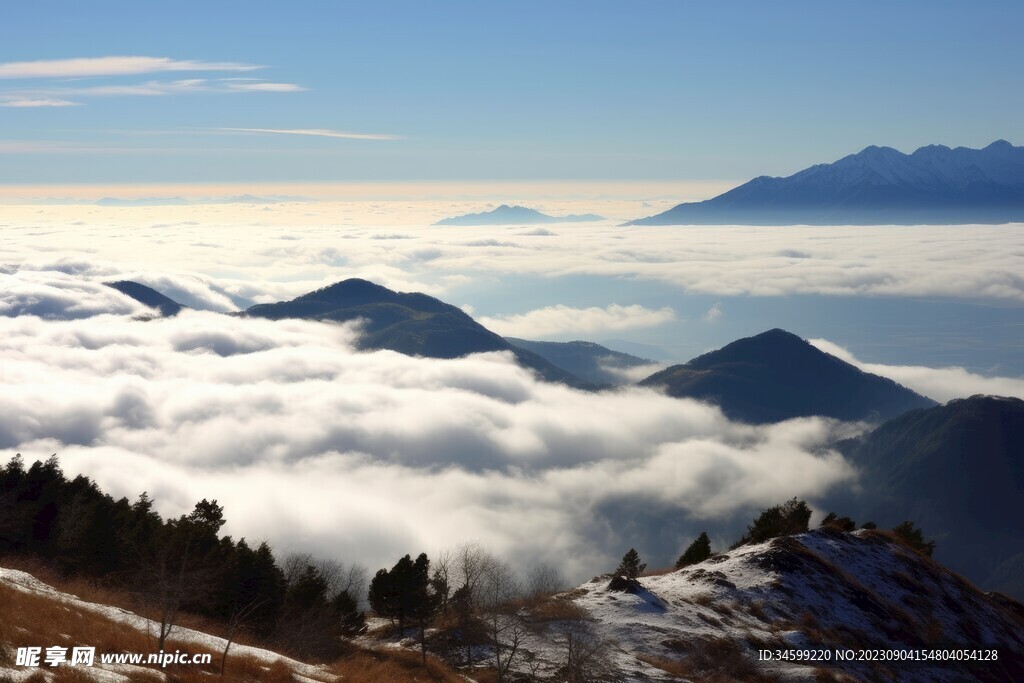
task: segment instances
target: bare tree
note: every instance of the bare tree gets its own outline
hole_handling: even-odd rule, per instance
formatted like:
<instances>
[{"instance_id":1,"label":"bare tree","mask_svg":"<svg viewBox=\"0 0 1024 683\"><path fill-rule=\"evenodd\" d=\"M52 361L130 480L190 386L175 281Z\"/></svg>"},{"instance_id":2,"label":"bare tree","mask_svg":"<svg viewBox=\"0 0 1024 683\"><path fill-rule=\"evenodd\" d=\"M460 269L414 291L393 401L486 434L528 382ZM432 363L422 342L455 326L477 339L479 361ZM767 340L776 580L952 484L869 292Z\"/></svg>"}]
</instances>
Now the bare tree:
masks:
<instances>
[{"instance_id":1,"label":"bare tree","mask_svg":"<svg viewBox=\"0 0 1024 683\"><path fill-rule=\"evenodd\" d=\"M327 596L332 599L342 593L346 593L358 602L365 599L368 584L367 569L361 565L355 564L348 565L343 562L332 559L323 559L315 560L309 555L301 555L302 558L308 558L308 564L314 567L327 585Z\"/></svg>"},{"instance_id":2,"label":"bare tree","mask_svg":"<svg viewBox=\"0 0 1024 683\"><path fill-rule=\"evenodd\" d=\"M592 634L583 624L577 622L569 624L565 631L563 641L565 646L566 658L563 670L566 683L588 683L596 681L609 680L609 675L612 668L606 653L607 649L606 644Z\"/></svg>"},{"instance_id":3,"label":"bare tree","mask_svg":"<svg viewBox=\"0 0 1024 683\"><path fill-rule=\"evenodd\" d=\"M306 572L308 567L315 567L316 561L312 555L308 553L290 553L284 557L281 563L282 573L283 571L286 586L290 587L295 585Z\"/></svg>"},{"instance_id":4,"label":"bare tree","mask_svg":"<svg viewBox=\"0 0 1024 683\"><path fill-rule=\"evenodd\" d=\"M508 564L489 556L482 570L478 588L478 600L485 617L488 629L488 636L493 649L495 666L499 683L505 680L514 663L527 633L516 602L522 595L522 588L514 573Z\"/></svg>"},{"instance_id":5,"label":"bare tree","mask_svg":"<svg viewBox=\"0 0 1024 683\"><path fill-rule=\"evenodd\" d=\"M449 599L453 588L455 555L452 550L444 550L436 556L432 563L432 572L431 581L438 605L438 611L447 612L449 608Z\"/></svg>"},{"instance_id":6,"label":"bare tree","mask_svg":"<svg viewBox=\"0 0 1024 683\"><path fill-rule=\"evenodd\" d=\"M529 598L536 600L556 594L565 589L567 583L556 568L548 564L541 564L534 567L529 573L527 587L527 594Z\"/></svg>"},{"instance_id":7,"label":"bare tree","mask_svg":"<svg viewBox=\"0 0 1024 683\"><path fill-rule=\"evenodd\" d=\"M262 598L257 596L252 598L243 604L238 604L233 607L228 619L227 630L225 634L225 646L222 653L222 657L220 669L220 676L224 676L228 654L229 650L240 630L247 622L252 615L263 606L264 602Z\"/></svg>"},{"instance_id":8,"label":"bare tree","mask_svg":"<svg viewBox=\"0 0 1024 683\"><path fill-rule=\"evenodd\" d=\"M154 607L159 616L158 648L162 650L176 624L185 600L198 601L212 589L217 570L218 531L223 524L223 508L215 501L209 502L204 499L196 505L193 512L156 528L144 547L136 579L143 602Z\"/></svg>"},{"instance_id":9,"label":"bare tree","mask_svg":"<svg viewBox=\"0 0 1024 683\"><path fill-rule=\"evenodd\" d=\"M455 576L460 588L465 588L470 596L474 596L478 591L479 584L487 568L497 560L493 555L477 542L467 542L457 547L454 552L454 564Z\"/></svg>"},{"instance_id":10,"label":"bare tree","mask_svg":"<svg viewBox=\"0 0 1024 683\"><path fill-rule=\"evenodd\" d=\"M496 558L476 542L468 542L460 545L450 552L443 553L445 569L445 575L449 577L449 586L456 586L447 602L455 613L460 637L466 648L466 665L470 668L473 664L473 647L477 638L475 634L478 629L476 618L481 597L481 584L484 574L488 567L497 562Z\"/></svg>"}]
</instances>

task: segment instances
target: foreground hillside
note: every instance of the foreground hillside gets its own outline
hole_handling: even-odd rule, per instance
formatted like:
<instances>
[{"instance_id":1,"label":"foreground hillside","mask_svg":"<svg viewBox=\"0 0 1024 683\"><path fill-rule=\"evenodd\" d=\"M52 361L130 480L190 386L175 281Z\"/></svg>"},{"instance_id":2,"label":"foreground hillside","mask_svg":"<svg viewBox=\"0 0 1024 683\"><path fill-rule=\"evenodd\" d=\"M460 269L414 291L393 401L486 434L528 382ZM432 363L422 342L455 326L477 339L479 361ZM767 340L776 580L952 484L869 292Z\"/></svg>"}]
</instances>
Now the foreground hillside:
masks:
<instances>
[{"instance_id":1,"label":"foreground hillside","mask_svg":"<svg viewBox=\"0 0 1024 683\"><path fill-rule=\"evenodd\" d=\"M600 577L534 610L533 627L525 649L553 671L563 662L570 637L580 652L587 651L584 680L667 680L764 681L771 680L994 681L1024 680L1024 606L996 594L987 594L883 532L819 530L741 547L677 571L641 578L635 591L611 591L608 576ZM998 650L997 661L835 662L758 661L758 650L828 649L927 649L958 648Z\"/></svg>"},{"instance_id":2,"label":"foreground hillside","mask_svg":"<svg viewBox=\"0 0 1024 683\"><path fill-rule=\"evenodd\" d=\"M571 591L526 603L494 621L503 645L502 660L508 667L500 681L1003 681L1024 680L1024 606L998 594L985 593L885 532L824 529L743 546L678 570L630 580L600 576ZM474 660L467 665L464 648L451 645L459 636L441 626L427 629L428 649L463 670L462 677L430 655L422 666L414 628L401 636L381 618L374 633L359 637L342 659L328 664L312 665L257 647L233 644L223 677L219 667L226 640L194 628L176 627L165 651L211 655L211 664L161 667L100 663L99 654L155 652L156 623L121 608L85 600L55 589L23 571L0 568L0 681L200 681L215 678L224 681L495 681L494 648L483 643L472 647ZM97 665L54 670L17 666L15 647L96 646ZM917 657L918 661L891 661L893 651ZM841 651L851 660L838 661Z\"/></svg>"},{"instance_id":3,"label":"foreground hillside","mask_svg":"<svg viewBox=\"0 0 1024 683\"><path fill-rule=\"evenodd\" d=\"M110 683L173 681L183 683L212 680L228 683L236 681L271 681L277 683L331 683L342 681L369 683L417 680L444 683L462 679L433 659L424 667L417 656L400 651L378 652L352 646L349 655L329 664L308 664L267 649L232 642L224 668L220 668L227 640L193 628L175 627L165 647L165 652L180 652L192 656L209 655L209 664L172 664L168 666L101 662L101 655L158 653L155 634L160 624L119 607L85 600L40 581L27 572L0 567L0 682L91 681ZM42 647L43 651L52 646L68 648L95 647L94 666L54 667L27 667L16 665L17 647Z\"/></svg>"}]
</instances>

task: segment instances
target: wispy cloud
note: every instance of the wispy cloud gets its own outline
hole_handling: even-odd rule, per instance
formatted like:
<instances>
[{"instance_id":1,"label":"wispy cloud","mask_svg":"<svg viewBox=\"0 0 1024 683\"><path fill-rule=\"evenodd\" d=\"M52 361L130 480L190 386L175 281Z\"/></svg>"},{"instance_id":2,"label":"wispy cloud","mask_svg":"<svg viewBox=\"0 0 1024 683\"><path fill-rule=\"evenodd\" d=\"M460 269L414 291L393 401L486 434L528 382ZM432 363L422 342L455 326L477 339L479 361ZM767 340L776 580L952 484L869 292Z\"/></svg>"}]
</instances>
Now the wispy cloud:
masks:
<instances>
[{"instance_id":1,"label":"wispy cloud","mask_svg":"<svg viewBox=\"0 0 1024 683\"><path fill-rule=\"evenodd\" d=\"M0 98L0 107L22 108L45 107L65 107L78 106L82 103L61 99L45 98L8 97L10 98Z\"/></svg>"},{"instance_id":2,"label":"wispy cloud","mask_svg":"<svg viewBox=\"0 0 1024 683\"><path fill-rule=\"evenodd\" d=\"M703 321L707 323L715 323L722 317L722 309L720 303L716 303L707 310L702 317Z\"/></svg>"},{"instance_id":3,"label":"wispy cloud","mask_svg":"<svg viewBox=\"0 0 1024 683\"><path fill-rule=\"evenodd\" d=\"M268 82L247 82L245 83L233 83L227 86L230 90L243 91L272 92L301 92L308 89L298 85L290 83Z\"/></svg>"},{"instance_id":4,"label":"wispy cloud","mask_svg":"<svg viewBox=\"0 0 1024 683\"><path fill-rule=\"evenodd\" d=\"M246 79L242 81L234 79L221 79L190 78L173 80L151 80L140 83L120 84L106 84L83 87L48 87L25 89L11 92L5 96L9 99L51 99L73 97L148 96L161 96L178 94L203 93L275 92L281 93L306 91L304 87L293 83L267 82L260 79Z\"/></svg>"},{"instance_id":5,"label":"wispy cloud","mask_svg":"<svg viewBox=\"0 0 1024 683\"><path fill-rule=\"evenodd\" d=\"M129 56L96 57L0 63L0 79L53 78L70 78L133 75L164 72L231 71L250 71L264 68L259 65L231 62L210 62L191 60L177 60L164 57Z\"/></svg>"},{"instance_id":6,"label":"wispy cloud","mask_svg":"<svg viewBox=\"0 0 1024 683\"><path fill-rule=\"evenodd\" d=\"M675 313L671 308L651 309L638 305L625 306L613 304L606 307L575 308L563 305L551 306L516 315L480 318L480 323L502 335L535 338L566 334L579 334L622 330L656 326L675 319Z\"/></svg>"},{"instance_id":7,"label":"wispy cloud","mask_svg":"<svg viewBox=\"0 0 1024 683\"><path fill-rule=\"evenodd\" d=\"M935 368L923 366L900 366L866 362L859 359L846 349L825 339L810 339L809 342L821 350L837 357L865 371L885 377L941 402L957 398L965 398L975 394L984 394L1024 398L1024 379L1011 377L990 377L971 372L962 367L954 366Z\"/></svg>"},{"instance_id":8,"label":"wispy cloud","mask_svg":"<svg viewBox=\"0 0 1024 683\"><path fill-rule=\"evenodd\" d=\"M259 134L279 134L313 136L333 138L364 140L398 140L403 138L395 135L349 132L324 129L276 129L254 128L225 128L214 129L222 131Z\"/></svg>"}]
</instances>

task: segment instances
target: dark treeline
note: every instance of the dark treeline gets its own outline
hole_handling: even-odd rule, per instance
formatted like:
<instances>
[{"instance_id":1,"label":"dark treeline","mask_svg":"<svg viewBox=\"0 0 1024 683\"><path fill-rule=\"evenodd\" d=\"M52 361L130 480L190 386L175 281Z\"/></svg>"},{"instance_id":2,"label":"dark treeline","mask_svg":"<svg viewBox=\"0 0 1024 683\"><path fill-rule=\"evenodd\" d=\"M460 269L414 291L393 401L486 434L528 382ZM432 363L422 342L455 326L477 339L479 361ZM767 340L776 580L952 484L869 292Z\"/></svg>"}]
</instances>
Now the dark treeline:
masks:
<instances>
[{"instance_id":1,"label":"dark treeline","mask_svg":"<svg viewBox=\"0 0 1024 683\"><path fill-rule=\"evenodd\" d=\"M126 590L160 626L158 647L162 649L183 612L202 615L222 623L230 644L241 631L289 653L306 658L329 659L342 655L343 638L366 629L357 601L365 589L365 575L360 568L295 554L279 562L266 542L253 547L245 540L219 534L225 521L223 508L214 501L200 500L190 514L164 520L153 508L153 501L145 492L134 502L105 495L88 477L66 478L55 456L27 467L19 454L0 470L0 555L36 556L66 576L93 578L116 589Z\"/></svg>"},{"instance_id":2,"label":"dark treeline","mask_svg":"<svg viewBox=\"0 0 1024 683\"><path fill-rule=\"evenodd\" d=\"M465 543L434 558L404 556L390 569L380 569L369 584L361 567L292 554L279 561L265 542L255 546L219 533L225 522L223 508L214 501L200 500L190 514L164 519L154 509L154 502L145 492L135 501L110 497L85 475L67 479L56 456L27 467L19 454L0 470L0 555L36 557L66 576L85 577L130 594L144 613L159 623L158 646L161 650L185 612L218 621L228 642L221 663L226 662L232 641L243 632L270 647L303 659L330 661L347 653L346 640L366 630L365 616L359 609L358 598L366 596L376 615L390 619L398 635L414 628L425 660L428 648L457 666L489 661L502 682L522 655L524 624L518 610L525 602L540 600L566 587L555 568L544 565L535 568L523 584L508 565L476 543Z\"/></svg>"}]
</instances>

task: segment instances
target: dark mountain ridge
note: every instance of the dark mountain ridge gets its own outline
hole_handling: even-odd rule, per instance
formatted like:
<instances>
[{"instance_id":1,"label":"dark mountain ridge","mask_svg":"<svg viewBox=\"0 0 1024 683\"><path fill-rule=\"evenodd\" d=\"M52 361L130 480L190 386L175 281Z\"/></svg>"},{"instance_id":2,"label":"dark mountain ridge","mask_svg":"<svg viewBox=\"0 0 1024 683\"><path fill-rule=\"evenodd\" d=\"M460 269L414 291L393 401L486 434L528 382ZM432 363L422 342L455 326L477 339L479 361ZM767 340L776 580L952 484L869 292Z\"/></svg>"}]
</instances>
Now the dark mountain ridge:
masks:
<instances>
[{"instance_id":1,"label":"dark mountain ridge","mask_svg":"<svg viewBox=\"0 0 1024 683\"><path fill-rule=\"evenodd\" d=\"M841 444L840 448L861 473L863 491L833 505L856 511L859 516L887 526L910 518L937 541L936 558L986 588L997 590L1020 599L1024 598L1024 535L1021 522L1024 505L1024 400L980 395L921 410L914 410L893 419L860 438Z\"/></svg>"},{"instance_id":2,"label":"dark mountain ridge","mask_svg":"<svg viewBox=\"0 0 1024 683\"><path fill-rule=\"evenodd\" d=\"M792 418L817 415L850 421L864 420L879 422L913 409L936 406L935 402L908 389L889 379L867 373L835 357L821 351L799 337L779 328L733 342L718 350L697 357L685 364L672 366L641 381L642 386L663 387L670 396L699 399L718 405L728 418L753 423L768 423Z\"/></svg>"},{"instance_id":3,"label":"dark mountain ridge","mask_svg":"<svg viewBox=\"0 0 1024 683\"><path fill-rule=\"evenodd\" d=\"M352 278L283 302L255 305L245 310L243 315L277 320L291 318L340 322L363 320L363 331L359 343L362 349L389 349L408 355L450 359L481 352L511 351L520 364L536 372L544 379L583 388L591 388L586 382L529 351L514 346L500 336L484 327L459 308L422 293L400 293L362 279Z\"/></svg>"},{"instance_id":4,"label":"dark mountain ridge","mask_svg":"<svg viewBox=\"0 0 1024 683\"><path fill-rule=\"evenodd\" d=\"M797 224L913 224L1000 223L1024 220L1024 147L1016 147L1001 139L982 149L929 145L907 155L889 147L872 146L832 163L812 166L788 177L761 176L716 197L702 202L684 203L658 215L631 221L628 225L721 224L774 225Z\"/></svg>"},{"instance_id":5,"label":"dark mountain ridge","mask_svg":"<svg viewBox=\"0 0 1024 683\"><path fill-rule=\"evenodd\" d=\"M130 280L104 283L135 300L159 311L163 317L173 317L186 307L152 288Z\"/></svg>"}]
</instances>

